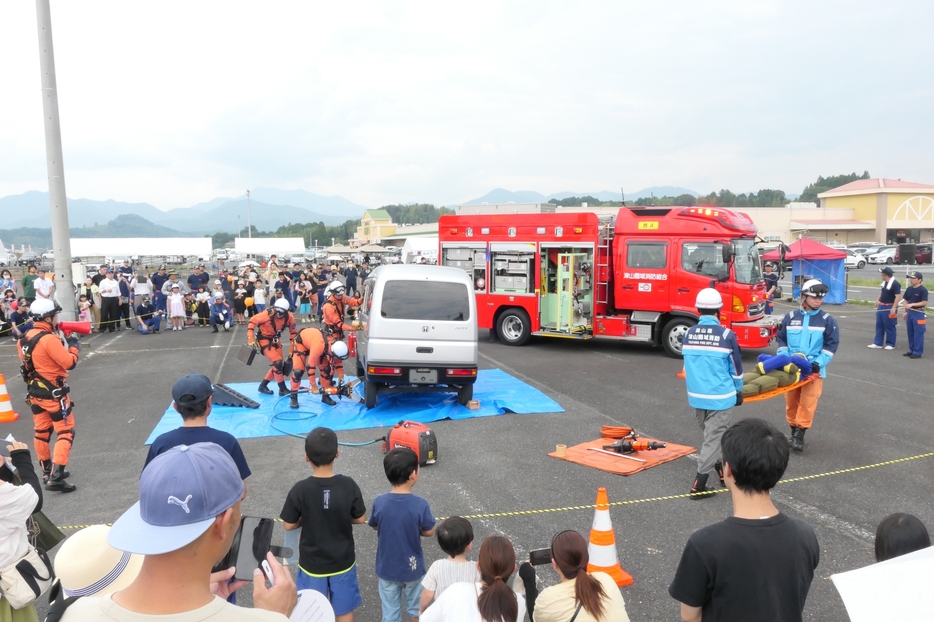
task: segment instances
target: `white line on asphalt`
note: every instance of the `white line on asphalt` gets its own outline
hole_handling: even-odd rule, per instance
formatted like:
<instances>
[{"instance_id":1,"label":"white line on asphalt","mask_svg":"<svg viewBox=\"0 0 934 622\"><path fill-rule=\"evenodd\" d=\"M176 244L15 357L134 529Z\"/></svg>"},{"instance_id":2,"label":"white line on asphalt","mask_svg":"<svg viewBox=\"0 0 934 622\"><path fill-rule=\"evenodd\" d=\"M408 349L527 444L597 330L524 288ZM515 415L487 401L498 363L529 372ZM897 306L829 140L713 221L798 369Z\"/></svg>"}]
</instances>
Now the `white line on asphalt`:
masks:
<instances>
[{"instance_id":1,"label":"white line on asphalt","mask_svg":"<svg viewBox=\"0 0 934 622\"><path fill-rule=\"evenodd\" d=\"M233 346L234 342L234 338L238 332L235 327L230 334L230 342L228 345L221 362L214 380L216 382L220 381L222 371L224 367L228 356Z\"/></svg>"},{"instance_id":2,"label":"white line on asphalt","mask_svg":"<svg viewBox=\"0 0 934 622\"><path fill-rule=\"evenodd\" d=\"M856 382L863 383L883 388L887 390L905 392L911 394L934 398L934 395L912 391L887 384L882 384L856 378L836 374L832 374L828 372L828 376L836 377Z\"/></svg>"},{"instance_id":3,"label":"white line on asphalt","mask_svg":"<svg viewBox=\"0 0 934 622\"><path fill-rule=\"evenodd\" d=\"M830 514L818 508L793 499L783 492L772 490L772 498L779 504L788 506L795 510L798 514L823 524L839 533L852 538L862 543L873 542L875 535L863 528L838 517Z\"/></svg>"}]
</instances>

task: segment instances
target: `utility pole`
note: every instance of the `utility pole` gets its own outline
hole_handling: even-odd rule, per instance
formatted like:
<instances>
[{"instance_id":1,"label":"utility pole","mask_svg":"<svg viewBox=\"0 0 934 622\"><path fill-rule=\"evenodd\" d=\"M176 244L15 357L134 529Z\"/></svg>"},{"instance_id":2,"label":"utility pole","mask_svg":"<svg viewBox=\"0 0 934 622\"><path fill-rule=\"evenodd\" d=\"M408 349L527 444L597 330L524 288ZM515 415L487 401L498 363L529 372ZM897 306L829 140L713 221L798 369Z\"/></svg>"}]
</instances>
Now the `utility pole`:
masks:
<instances>
[{"instance_id":1,"label":"utility pole","mask_svg":"<svg viewBox=\"0 0 934 622\"><path fill-rule=\"evenodd\" d=\"M251 211L250 198L250 191L248 188L246 191L248 206L248 237L252 239Z\"/></svg>"},{"instance_id":2,"label":"utility pole","mask_svg":"<svg viewBox=\"0 0 934 622\"><path fill-rule=\"evenodd\" d=\"M237 217L238 221L238 227L237 238L240 238L241 236L242 230L240 224L240 216L238 213Z\"/></svg>"},{"instance_id":3,"label":"utility pole","mask_svg":"<svg viewBox=\"0 0 934 622\"><path fill-rule=\"evenodd\" d=\"M68 213L65 185L60 122L59 116L49 0L36 0L42 93L50 206L52 242L55 257L54 264L56 279L55 297L62 309L61 318L73 322L76 318L73 289L67 286L73 284Z\"/></svg>"}]
</instances>

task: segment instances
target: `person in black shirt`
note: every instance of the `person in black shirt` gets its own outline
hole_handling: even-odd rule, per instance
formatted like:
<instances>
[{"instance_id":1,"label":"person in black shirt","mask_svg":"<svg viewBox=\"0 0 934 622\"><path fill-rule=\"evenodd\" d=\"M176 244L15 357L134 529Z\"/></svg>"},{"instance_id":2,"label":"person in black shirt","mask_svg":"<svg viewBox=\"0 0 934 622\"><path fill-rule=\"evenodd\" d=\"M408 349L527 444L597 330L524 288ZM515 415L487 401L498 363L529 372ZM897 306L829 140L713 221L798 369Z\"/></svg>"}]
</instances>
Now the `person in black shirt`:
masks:
<instances>
[{"instance_id":1,"label":"person in black shirt","mask_svg":"<svg viewBox=\"0 0 934 622\"><path fill-rule=\"evenodd\" d=\"M872 349L880 349L893 350L896 344L897 330L897 310L901 294L901 286L894 277L894 270L887 266L880 269L883 281L881 285L880 295L875 303L876 314L874 343L867 345Z\"/></svg>"},{"instance_id":2,"label":"person in black shirt","mask_svg":"<svg viewBox=\"0 0 934 622\"><path fill-rule=\"evenodd\" d=\"M913 271L908 274L910 287L905 290L904 299L905 317L907 324L907 330L909 346L909 351L903 355L913 359L922 358L924 345L924 337L926 330L926 315L925 310L928 300L928 290L922 285L923 275L917 271Z\"/></svg>"},{"instance_id":3,"label":"person in black shirt","mask_svg":"<svg viewBox=\"0 0 934 622\"><path fill-rule=\"evenodd\" d=\"M299 551L299 567L296 583L297 589L312 589L328 596L338 620L353 620L353 612L362 602L357 583L353 531L353 525L366 523L366 509L360 488L353 479L334 473L333 464L339 454L336 434L330 428L318 427L309 432L305 442L305 458L312 466L314 475L295 484L289 492L280 516L287 531L302 528Z\"/></svg>"},{"instance_id":4,"label":"person in black shirt","mask_svg":"<svg viewBox=\"0 0 934 622\"><path fill-rule=\"evenodd\" d=\"M819 547L814 530L803 521L783 514L773 504L769 492L779 480L787 467L790 449L786 437L768 422L758 419L745 419L731 426L721 438L724 478L732 496L733 516L696 532L690 536L668 593L681 603L681 616L685 622L753 620L760 622L793 622L802 620L805 602L819 559Z\"/></svg>"},{"instance_id":5,"label":"person in black shirt","mask_svg":"<svg viewBox=\"0 0 934 622\"><path fill-rule=\"evenodd\" d=\"M774 308L774 302L773 302L778 285L779 280L778 275L773 272L773 264L769 263L765 263L763 278L766 283L766 298L765 315L772 315Z\"/></svg>"}]
</instances>

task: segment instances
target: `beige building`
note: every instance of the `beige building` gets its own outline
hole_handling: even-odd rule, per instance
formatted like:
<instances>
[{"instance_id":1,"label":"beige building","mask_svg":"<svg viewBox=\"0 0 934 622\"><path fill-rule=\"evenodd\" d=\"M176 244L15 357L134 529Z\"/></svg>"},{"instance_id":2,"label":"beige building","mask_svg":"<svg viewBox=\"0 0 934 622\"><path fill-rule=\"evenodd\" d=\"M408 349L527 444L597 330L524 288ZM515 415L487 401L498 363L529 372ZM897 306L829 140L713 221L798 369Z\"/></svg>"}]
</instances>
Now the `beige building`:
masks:
<instances>
[{"instance_id":1,"label":"beige building","mask_svg":"<svg viewBox=\"0 0 934 622\"><path fill-rule=\"evenodd\" d=\"M821 209L852 209L854 220L872 222L875 242L894 243L927 241L934 237L934 185L881 178L858 180L818 195L821 201Z\"/></svg>"},{"instance_id":2,"label":"beige building","mask_svg":"<svg viewBox=\"0 0 934 622\"><path fill-rule=\"evenodd\" d=\"M391 236L395 234L397 229L397 225L393 223L389 213L385 210L379 209L366 210L361 220L361 225L357 228L355 240L360 244L379 244L383 238Z\"/></svg>"}]
</instances>

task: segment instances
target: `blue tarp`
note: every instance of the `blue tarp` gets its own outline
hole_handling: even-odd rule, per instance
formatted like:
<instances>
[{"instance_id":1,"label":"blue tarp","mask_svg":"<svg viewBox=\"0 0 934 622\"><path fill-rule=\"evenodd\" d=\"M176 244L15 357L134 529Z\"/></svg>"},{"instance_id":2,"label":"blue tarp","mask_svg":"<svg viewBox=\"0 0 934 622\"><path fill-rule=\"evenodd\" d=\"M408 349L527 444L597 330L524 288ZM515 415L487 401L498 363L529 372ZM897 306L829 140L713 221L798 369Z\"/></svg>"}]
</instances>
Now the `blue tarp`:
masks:
<instances>
[{"instance_id":1,"label":"blue tarp","mask_svg":"<svg viewBox=\"0 0 934 622\"><path fill-rule=\"evenodd\" d=\"M236 383L227 386L256 400L261 406L257 409L219 406L213 407L208 422L211 427L228 432L239 439L278 436L289 433L305 434L316 426L326 426L336 431L391 426L402 420L410 420L426 423L448 418L455 420L498 415L507 413L526 414L565 412L561 406L533 387L498 369L479 371L474 390L474 398L480 401L480 410L470 410L458 404L454 393L408 393L379 395L377 407L367 410L363 404L344 399L332 407L322 404L319 396L304 393L299 396L300 409L289 409L289 399L259 394L256 390L258 383ZM179 427L182 423L181 417L170 405L144 444L149 444L161 434ZM273 414L280 415L273 421Z\"/></svg>"},{"instance_id":2,"label":"blue tarp","mask_svg":"<svg viewBox=\"0 0 934 622\"><path fill-rule=\"evenodd\" d=\"M824 299L824 303L833 304L844 304L846 300L846 271L844 259L797 259L792 262L793 298L799 299L800 287L798 280L798 275L807 275L821 280L830 290Z\"/></svg>"}]
</instances>

